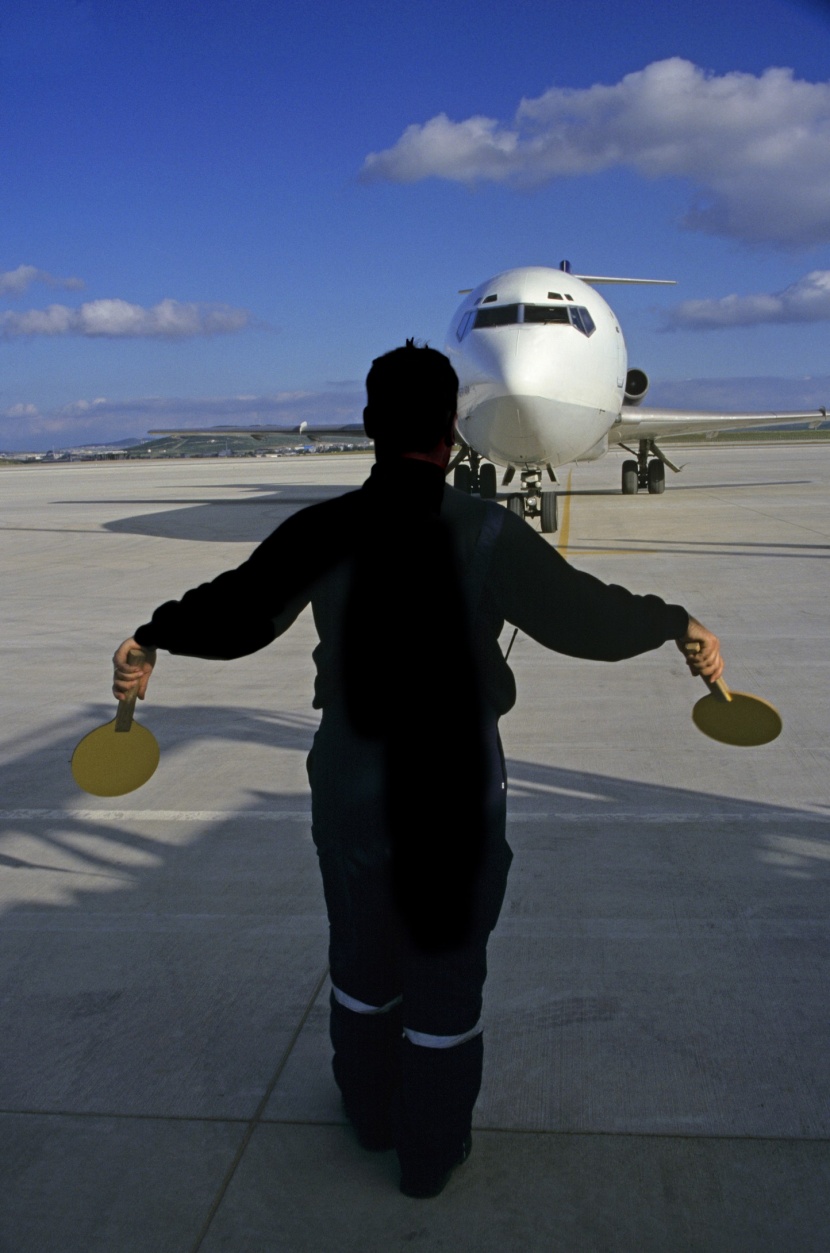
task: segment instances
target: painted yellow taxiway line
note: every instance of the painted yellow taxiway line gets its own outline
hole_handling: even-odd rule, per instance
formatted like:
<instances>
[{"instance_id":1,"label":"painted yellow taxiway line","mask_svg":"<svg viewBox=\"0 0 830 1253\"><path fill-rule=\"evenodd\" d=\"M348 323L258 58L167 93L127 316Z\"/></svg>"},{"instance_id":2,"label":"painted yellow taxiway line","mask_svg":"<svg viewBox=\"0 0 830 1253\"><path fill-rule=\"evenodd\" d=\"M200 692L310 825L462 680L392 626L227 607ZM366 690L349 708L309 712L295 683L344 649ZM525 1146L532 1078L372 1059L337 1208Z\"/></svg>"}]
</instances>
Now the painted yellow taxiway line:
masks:
<instances>
[{"instance_id":1,"label":"painted yellow taxiway line","mask_svg":"<svg viewBox=\"0 0 830 1253\"><path fill-rule=\"evenodd\" d=\"M562 519L559 534L559 541L557 545L557 550L563 557L567 557L567 552L570 527L571 503L572 499L570 490L573 472L573 468L569 472L566 487L562 512Z\"/></svg>"},{"instance_id":2,"label":"painted yellow taxiway line","mask_svg":"<svg viewBox=\"0 0 830 1253\"><path fill-rule=\"evenodd\" d=\"M569 538L570 534L572 497L571 488L573 469L568 472L568 479L561 497L562 501L562 510L557 549L560 555L566 558L570 556L580 558L593 556L624 555L634 555L652 553L656 554L661 550L645 548L626 548L620 547L610 548L578 547L569 551Z\"/></svg>"}]
</instances>

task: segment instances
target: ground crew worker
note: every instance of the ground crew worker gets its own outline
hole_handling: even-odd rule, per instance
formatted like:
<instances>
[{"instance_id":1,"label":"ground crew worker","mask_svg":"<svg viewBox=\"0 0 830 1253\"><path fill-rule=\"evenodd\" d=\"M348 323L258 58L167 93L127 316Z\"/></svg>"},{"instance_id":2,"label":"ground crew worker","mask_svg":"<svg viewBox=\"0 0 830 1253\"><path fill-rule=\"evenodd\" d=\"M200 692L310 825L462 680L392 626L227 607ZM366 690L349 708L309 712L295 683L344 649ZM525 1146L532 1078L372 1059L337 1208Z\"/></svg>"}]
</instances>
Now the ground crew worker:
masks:
<instances>
[{"instance_id":1,"label":"ground crew worker","mask_svg":"<svg viewBox=\"0 0 830 1253\"><path fill-rule=\"evenodd\" d=\"M470 1151L472 1110L481 1084L483 1050L481 1014L488 937L498 919L512 855L505 837L505 773L497 723L516 701L515 680L497 644L505 619L547 647L575 657L615 661L659 647L668 640L700 646L689 667L714 681L723 670L717 638L680 607L604 583L570 566L540 535L506 509L447 487L444 478L455 436L458 380L446 356L411 342L375 360L367 378L366 433L374 440L376 463L363 488L301 510L276 529L242 565L164 605L116 651L114 693L121 699L138 683L143 698L157 650L224 660L254 653L286 630L310 601L318 634L314 706L323 712L309 759L313 829L329 916L333 1068L347 1114L365 1148L397 1148L404 1194L434 1197ZM139 646L147 657L142 666L129 665L127 654Z\"/></svg>"}]
</instances>

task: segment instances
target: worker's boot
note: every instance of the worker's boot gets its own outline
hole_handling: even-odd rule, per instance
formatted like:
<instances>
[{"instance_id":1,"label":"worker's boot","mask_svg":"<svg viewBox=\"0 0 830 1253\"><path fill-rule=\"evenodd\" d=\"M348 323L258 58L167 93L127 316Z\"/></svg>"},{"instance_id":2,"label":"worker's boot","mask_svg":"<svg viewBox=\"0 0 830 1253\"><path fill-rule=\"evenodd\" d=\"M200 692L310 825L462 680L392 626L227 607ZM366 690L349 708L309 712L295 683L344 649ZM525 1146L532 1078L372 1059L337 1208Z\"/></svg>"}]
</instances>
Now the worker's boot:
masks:
<instances>
[{"instance_id":1,"label":"worker's boot","mask_svg":"<svg viewBox=\"0 0 830 1253\"><path fill-rule=\"evenodd\" d=\"M401 1191L412 1197L432 1197L442 1191L454 1168L466 1161L471 1149L471 1125L473 1108L480 1089L483 1057L483 1042L481 1033L452 1048L422 1047L405 1038L402 1045L402 1081L396 1145L401 1166Z\"/></svg>"},{"instance_id":2,"label":"worker's boot","mask_svg":"<svg viewBox=\"0 0 830 1253\"><path fill-rule=\"evenodd\" d=\"M400 1053L402 1037L402 1013L400 1003L385 1012L361 1013L350 1010L337 1002L332 993L331 1000L330 1035L334 1051L332 1066L335 1079L342 1093L344 1109L364 1148L375 1150L392 1149L395 1145L393 1126L393 1102L400 1080Z\"/></svg>"}]
</instances>

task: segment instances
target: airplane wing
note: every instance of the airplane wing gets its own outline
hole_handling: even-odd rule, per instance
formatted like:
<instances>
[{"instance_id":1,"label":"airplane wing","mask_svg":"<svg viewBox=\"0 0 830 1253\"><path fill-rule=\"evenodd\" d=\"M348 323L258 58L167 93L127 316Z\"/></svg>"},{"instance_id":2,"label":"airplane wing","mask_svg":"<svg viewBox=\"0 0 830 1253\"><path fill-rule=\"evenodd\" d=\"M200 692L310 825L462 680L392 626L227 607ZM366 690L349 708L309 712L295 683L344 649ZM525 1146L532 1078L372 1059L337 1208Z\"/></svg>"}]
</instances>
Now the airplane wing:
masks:
<instances>
[{"instance_id":1,"label":"airplane wing","mask_svg":"<svg viewBox=\"0 0 830 1253\"><path fill-rule=\"evenodd\" d=\"M313 442L317 438L347 437L368 440L362 422L332 426L312 425L304 422L297 425L288 427L259 425L246 427L233 425L225 426L154 429L147 433L152 436L175 436L182 437L193 436L208 437L239 436L248 435L259 441L274 435L283 436L295 436L297 443Z\"/></svg>"},{"instance_id":2,"label":"airplane wing","mask_svg":"<svg viewBox=\"0 0 830 1253\"><path fill-rule=\"evenodd\" d=\"M800 412L734 413L689 411L636 407L624 407L619 420L611 429L608 436L610 444L619 444L628 440L653 439L672 435L716 433L722 431L787 425L806 424L815 429L827 419L826 409Z\"/></svg>"}]
</instances>

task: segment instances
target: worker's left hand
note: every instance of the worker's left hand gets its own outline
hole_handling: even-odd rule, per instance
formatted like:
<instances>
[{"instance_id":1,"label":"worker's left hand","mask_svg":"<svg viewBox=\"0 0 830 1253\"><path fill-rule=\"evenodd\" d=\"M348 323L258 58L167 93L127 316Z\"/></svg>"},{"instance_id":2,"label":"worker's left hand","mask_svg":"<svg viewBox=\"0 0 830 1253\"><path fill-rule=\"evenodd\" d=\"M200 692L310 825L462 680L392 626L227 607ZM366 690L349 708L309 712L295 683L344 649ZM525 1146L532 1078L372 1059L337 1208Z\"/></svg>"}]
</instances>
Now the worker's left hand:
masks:
<instances>
[{"instance_id":1,"label":"worker's left hand","mask_svg":"<svg viewBox=\"0 0 830 1253\"><path fill-rule=\"evenodd\" d=\"M677 646L684 655L692 675L703 677L713 684L722 676L724 665L720 650L719 638L690 615L687 633L676 640Z\"/></svg>"},{"instance_id":2,"label":"worker's left hand","mask_svg":"<svg viewBox=\"0 0 830 1253\"><path fill-rule=\"evenodd\" d=\"M156 650L138 644L135 639L129 638L120 645L113 656L114 674L113 693L119 701L127 699L133 692L138 681L138 699L144 700L148 683L157 658ZM128 654L135 650L140 651L145 659L140 665L133 665L128 662Z\"/></svg>"}]
</instances>

